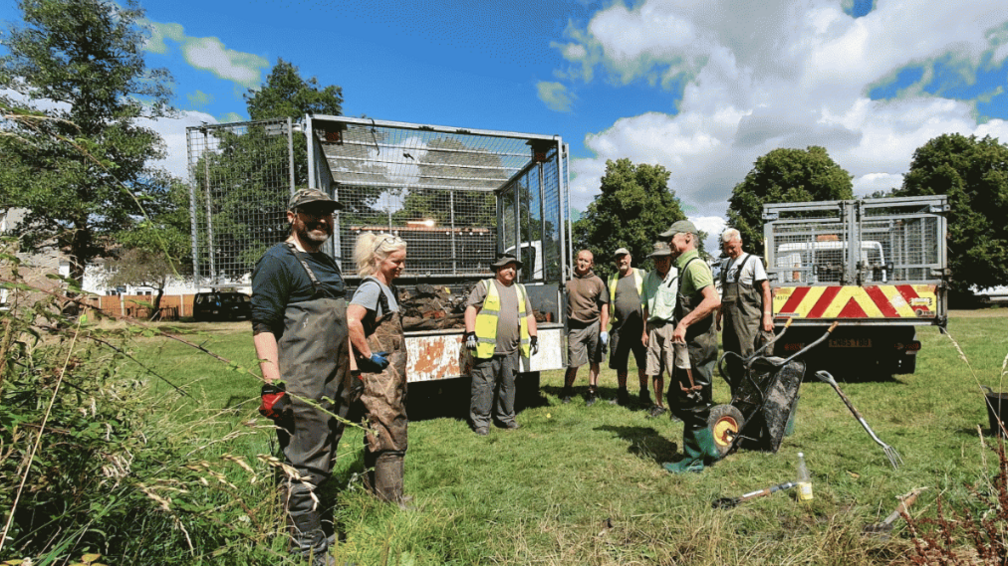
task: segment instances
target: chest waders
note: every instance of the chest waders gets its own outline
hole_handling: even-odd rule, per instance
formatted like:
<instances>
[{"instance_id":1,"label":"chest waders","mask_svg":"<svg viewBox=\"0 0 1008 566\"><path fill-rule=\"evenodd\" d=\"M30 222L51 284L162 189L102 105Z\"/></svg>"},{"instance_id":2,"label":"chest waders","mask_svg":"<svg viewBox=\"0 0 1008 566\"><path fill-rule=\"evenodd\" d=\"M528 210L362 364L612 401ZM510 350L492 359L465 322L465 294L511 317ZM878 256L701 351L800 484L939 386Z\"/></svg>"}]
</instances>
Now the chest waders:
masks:
<instances>
[{"instance_id":1,"label":"chest waders","mask_svg":"<svg viewBox=\"0 0 1008 566\"><path fill-rule=\"evenodd\" d=\"M371 352L388 352L389 365L380 373L362 373L363 388L361 398L369 425L365 434L365 466L374 468L373 492L382 500L403 503L403 481L404 455L407 449L407 429L408 421L406 409L407 386L406 379L407 352L405 347L404 334L400 312L391 312L386 294L380 288L378 302L383 316L364 329Z\"/></svg>"},{"instance_id":2,"label":"chest waders","mask_svg":"<svg viewBox=\"0 0 1008 566\"><path fill-rule=\"evenodd\" d=\"M664 465L665 469L673 473L702 471L705 464L711 464L720 457L713 435L708 428L711 401L711 379L717 356L716 330L713 315L709 315L687 327L685 338L692 372L677 368L672 380L678 384L669 387L668 398L672 413L684 422L683 443L684 458L677 462ZM675 320L680 321L703 301L702 290L696 290L691 296L682 293L683 279L688 276L688 269L691 263L700 259L693 257L680 269Z\"/></svg>"},{"instance_id":3,"label":"chest waders","mask_svg":"<svg viewBox=\"0 0 1008 566\"><path fill-rule=\"evenodd\" d=\"M722 287L722 321L724 330L722 337L724 350L738 353L743 359L751 356L754 352L762 321L762 295L759 289L752 285L741 283L741 273L747 261L756 256L749 254L736 263L737 269L734 283L727 282L727 273L730 269L731 265L721 273ZM728 356L727 361L728 380L733 396L743 372L742 360L734 356Z\"/></svg>"},{"instance_id":4,"label":"chest waders","mask_svg":"<svg viewBox=\"0 0 1008 566\"><path fill-rule=\"evenodd\" d=\"M350 400L350 373L345 298L329 296L301 253L288 242L287 247L302 265L311 280L314 292L310 300L286 305L284 316L284 332L278 343L279 370L292 402L292 417L277 429L281 449L288 464L296 470L297 476L283 478L284 506L288 516L292 542L292 551L312 559L312 564L324 564L329 542L322 528L322 509L332 512L331 503L318 501L318 487L330 477Z\"/></svg>"}]
</instances>

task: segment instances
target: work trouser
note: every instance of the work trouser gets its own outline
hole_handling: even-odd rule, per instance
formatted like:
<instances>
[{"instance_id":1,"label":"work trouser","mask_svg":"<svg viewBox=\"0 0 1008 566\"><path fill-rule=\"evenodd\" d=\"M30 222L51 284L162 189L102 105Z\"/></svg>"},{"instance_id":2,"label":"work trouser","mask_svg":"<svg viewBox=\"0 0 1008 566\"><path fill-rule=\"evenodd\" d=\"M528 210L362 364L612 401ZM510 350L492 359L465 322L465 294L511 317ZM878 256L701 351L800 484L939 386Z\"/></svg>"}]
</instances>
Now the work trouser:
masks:
<instances>
[{"instance_id":1,"label":"work trouser","mask_svg":"<svg viewBox=\"0 0 1008 566\"><path fill-rule=\"evenodd\" d=\"M502 424L507 425L515 422L515 383L519 360L518 350L508 354L496 355L489 359L475 358L472 373L470 420L475 428L489 427L492 408L496 417Z\"/></svg>"}]
</instances>

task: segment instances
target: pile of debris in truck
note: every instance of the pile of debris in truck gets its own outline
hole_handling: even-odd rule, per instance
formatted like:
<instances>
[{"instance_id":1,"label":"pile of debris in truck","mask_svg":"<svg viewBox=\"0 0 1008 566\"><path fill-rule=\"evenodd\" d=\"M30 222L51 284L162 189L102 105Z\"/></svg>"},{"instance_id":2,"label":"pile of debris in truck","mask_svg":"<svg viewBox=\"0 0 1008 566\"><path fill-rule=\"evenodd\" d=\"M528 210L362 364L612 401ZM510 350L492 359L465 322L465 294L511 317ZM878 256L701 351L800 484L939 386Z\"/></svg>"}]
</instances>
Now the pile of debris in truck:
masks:
<instances>
[{"instance_id":1,"label":"pile of debris in truck","mask_svg":"<svg viewBox=\"0 0 1008 566\"><path fill-rule=\"evenodd\" d=\"M400 309L403 314L403 325L405 331L464 329L464 313L468 297L476 281L455 292L448 287L423 284L399 288ZM538 322L543 322L548 318L537 310L532 310Z\"/></svg>"}]
</instances>

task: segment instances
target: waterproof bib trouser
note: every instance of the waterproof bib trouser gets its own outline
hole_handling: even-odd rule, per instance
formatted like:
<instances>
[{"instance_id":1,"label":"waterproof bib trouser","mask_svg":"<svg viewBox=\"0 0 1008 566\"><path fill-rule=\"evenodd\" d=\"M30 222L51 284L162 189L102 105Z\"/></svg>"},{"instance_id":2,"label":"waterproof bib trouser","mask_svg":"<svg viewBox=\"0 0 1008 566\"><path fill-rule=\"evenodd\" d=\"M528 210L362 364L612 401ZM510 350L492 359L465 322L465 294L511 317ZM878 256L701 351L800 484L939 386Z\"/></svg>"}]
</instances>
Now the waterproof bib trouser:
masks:
<instances>
[{"instance_id":1,"label":"waterproof bib trouser","mask_svg":"<svg viewBox=\"0 0 1008 566\"><path fill-rule=\"evenodd\" d=\"M739 276L747 261L757 256L747 254L734 264L737 268L736 281L731 283L727 281L727 268L721 272L722 290L722 322L724 330L722 337L724 350L740 354L742 358L747 358L755 352L755 344L760 331L762 316L762 295L759 289L752 285L741 283ZM728 356L726 360L729 382L733 396L743 375L743 362L734 356Z\"/></svg>"},{"instance_id":2,"label":"waterproof bib trouser","mask_svg":"<svg viewBox=\"0 0 1008 566\"><path fill-rule=\"evenodd\" d=\"M712 434L708 428L711 400L711 380L717 356L717 338L713 314L687 327L685 336L691 366L692 384L686 371L676 367L667 396L672 413L684 422L683 439L684 459L678 462L664 466L671 472L702 471L705 464L711 464L720 457ZM682 293L683 279L688 276L689 265L700 258L691 258L680 271L679 276L675 321L681 320L703 301L702 291L698 290L691 295ZM699 391L685 392L682 387L689 389L694 384L700 387Z\"/></svg>"},{"instance_id":3,"label":"waterproof bib trouser","mask_svg":"<svg viewBox=\"0 0 1008 566\"><path fill-rule=\"evenodd\" d=\"M367 428L365 435L365 466L374 467L373 492L382 500L401 503L403 498L403 480L404 458L408 445L408 421L406 409L407 389L406 375L407 355L400 311L390 312L388 299L384 291L380 289L378 301L383 316L365 329L368 345L372 352L388 352L389 365L380 373L361 373L362 388L360 399L366 412Z\"/></svg>"},{"instance_id":4,"label":"waterproof bib trouser","mask_svg":"<svg viewBox=\"0 0 1008 566\"><path fill-rule=\"evenodd\" d=\"M284 378L292 404L292 418L278 427L279 444L287 462L298 474L282 478L283 505L289 519L292 539L292 550L313 559L314 563L325 564L328 545L322 526L322 510L329 505L317 501L319 488L330 476L344 425L335 415L345 418L351 401L351 383L345 298L327 296L301 253L288 244L288 248L298 259L312 281L315 292L311 300L287 305L284 315L284 332L278 343L278 359L280 375Z\"/></svg>"}]
</instances>

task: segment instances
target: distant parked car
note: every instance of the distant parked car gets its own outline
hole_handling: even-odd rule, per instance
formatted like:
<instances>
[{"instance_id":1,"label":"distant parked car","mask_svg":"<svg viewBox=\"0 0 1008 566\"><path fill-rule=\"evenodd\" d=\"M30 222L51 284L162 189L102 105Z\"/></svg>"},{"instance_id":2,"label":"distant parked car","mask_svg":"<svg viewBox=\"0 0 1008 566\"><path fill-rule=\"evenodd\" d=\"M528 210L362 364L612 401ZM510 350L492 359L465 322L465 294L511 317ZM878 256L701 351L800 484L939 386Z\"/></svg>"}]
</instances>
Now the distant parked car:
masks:
<instances>
[{"instance_id":1,"label":"distant parked car","mask_svg":"<svg viewBox=\"0 0 1008 566\"><path fill-rule=\"evenodd\" d=\"M247 319L251 317L251 300L249 295L237 292L204 292L195 294L193 310L193 318L197 321L221 321Z\"/></svg>"}]
</instances>

